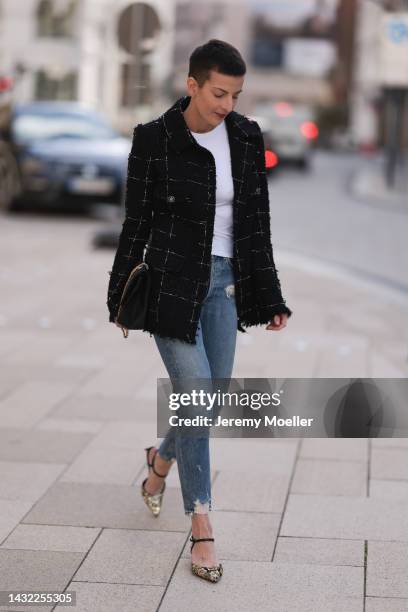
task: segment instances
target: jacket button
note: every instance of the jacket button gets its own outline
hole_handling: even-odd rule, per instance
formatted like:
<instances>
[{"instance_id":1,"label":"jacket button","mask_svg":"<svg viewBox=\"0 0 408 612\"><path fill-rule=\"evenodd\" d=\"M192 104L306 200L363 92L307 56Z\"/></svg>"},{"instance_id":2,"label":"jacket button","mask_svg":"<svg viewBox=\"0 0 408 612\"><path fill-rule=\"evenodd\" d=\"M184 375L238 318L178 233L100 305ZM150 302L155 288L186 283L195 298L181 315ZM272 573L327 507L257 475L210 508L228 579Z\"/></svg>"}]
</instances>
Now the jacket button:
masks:
<instances>
[{"instance_id":1,"label":"jacket button","mask_svg":"<svg viewBox=\"0 0 408 612\"><path fill-rule=\"evenodd\" d=\"M167 200L170 202L174 202L175 200L175 196L171 195L169 196L168 196Z\"/></svg>"},{"instance_id":2,"label":"jacket button","mask_svg":"<svg viewBox=\"0 0 408 612\"><path fill-rule=\"evenodd\" d=\"M259 195L261 192L261 191L260 187L257 187L255 193Z\"/></svg>"}]
</instances>

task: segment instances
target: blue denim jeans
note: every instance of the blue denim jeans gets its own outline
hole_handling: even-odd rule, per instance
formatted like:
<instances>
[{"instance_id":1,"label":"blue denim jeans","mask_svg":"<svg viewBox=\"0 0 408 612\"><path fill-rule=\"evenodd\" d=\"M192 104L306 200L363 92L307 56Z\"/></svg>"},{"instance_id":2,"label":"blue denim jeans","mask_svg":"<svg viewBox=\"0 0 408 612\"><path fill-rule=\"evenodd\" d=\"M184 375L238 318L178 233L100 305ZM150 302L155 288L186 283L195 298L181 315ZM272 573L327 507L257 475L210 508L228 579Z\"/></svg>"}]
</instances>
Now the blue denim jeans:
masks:
<instances>
[{"instance_id":1,"label":"blue denim jeans","mask_svg":"<svg viewBox=\"0 0 408 612\"><path fill-rule=\"evenodd\" d=\"M211 271L209 289L201 308L196 346L177 339L162 338L155 334L154 338L174 389L174 379L185 377L196 377L213 380L219 378L231 378L235 353L238 320L235 301L234 280L232 259L224 256L211 255ZM186 515L194 513L204 514L211 510L211 481L209 447L209 437L194 437L177 436L170 427L158 450L162 458L168 461L176 457L185 511Z\"/></svg>"}]
</instances>

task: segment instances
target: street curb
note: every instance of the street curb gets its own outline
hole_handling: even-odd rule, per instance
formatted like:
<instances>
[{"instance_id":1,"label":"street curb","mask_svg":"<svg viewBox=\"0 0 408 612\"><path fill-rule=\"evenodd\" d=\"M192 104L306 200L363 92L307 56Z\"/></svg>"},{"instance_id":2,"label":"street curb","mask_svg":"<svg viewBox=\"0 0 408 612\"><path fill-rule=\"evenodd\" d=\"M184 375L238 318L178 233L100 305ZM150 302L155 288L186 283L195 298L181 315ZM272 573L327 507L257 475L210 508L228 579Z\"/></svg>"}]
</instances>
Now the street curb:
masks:
<instances>
[{"instance_id":1,"label":"street curb","mask_svg":"<svg viewBox=\"0 0 408 612\"><path fill-rule=\"evenodd\" d=\"M404 308L408 308L408 284L400 283L379 275L373 274L343 263L324 260L292 250L279 249L277 257L279 264L293 269L317 276L324 276L333 279L333 277L354 285L359 289L363 289L376 293L376 299L390 300L396 302Z\"/></svg>"}]
</instances>

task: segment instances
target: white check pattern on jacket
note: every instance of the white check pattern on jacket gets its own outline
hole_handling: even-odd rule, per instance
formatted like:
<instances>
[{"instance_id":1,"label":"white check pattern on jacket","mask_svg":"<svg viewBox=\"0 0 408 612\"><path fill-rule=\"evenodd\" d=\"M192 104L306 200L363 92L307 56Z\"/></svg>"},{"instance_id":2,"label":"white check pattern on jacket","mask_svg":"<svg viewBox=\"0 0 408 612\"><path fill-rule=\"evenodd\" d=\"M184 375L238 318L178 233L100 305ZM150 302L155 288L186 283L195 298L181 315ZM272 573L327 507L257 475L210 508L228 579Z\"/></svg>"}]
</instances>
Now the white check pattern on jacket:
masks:
<instances>
[{"instance_id":1,"label":"white check pattern on jacket","mask_svg":"<svg viewBox=\"0 0 408 612\"><path fill-rule=\"evenodd\" d=\"M211 253L215 211L216 170L213 155L198 144L185 123L183 112L190 98L186 96L181 98L159 118L146 124L138 124L134 130L132 148L129 156L125 203L125 217L109 281L108 296L109 320L114 321L124 286L132 268L144 259L151 266L152 282L148 317L144 331L195 343L201 306L209 288ZM233 216L234 222L233 257L235 288L239 331L245 331L242 325L249 326L267 323L278 313L292 314L282 296L271 244L269 198L265 164L263 137L258 124L233 111L225 119L229 137L234 188Z\"/></svg>"}]
</instances>

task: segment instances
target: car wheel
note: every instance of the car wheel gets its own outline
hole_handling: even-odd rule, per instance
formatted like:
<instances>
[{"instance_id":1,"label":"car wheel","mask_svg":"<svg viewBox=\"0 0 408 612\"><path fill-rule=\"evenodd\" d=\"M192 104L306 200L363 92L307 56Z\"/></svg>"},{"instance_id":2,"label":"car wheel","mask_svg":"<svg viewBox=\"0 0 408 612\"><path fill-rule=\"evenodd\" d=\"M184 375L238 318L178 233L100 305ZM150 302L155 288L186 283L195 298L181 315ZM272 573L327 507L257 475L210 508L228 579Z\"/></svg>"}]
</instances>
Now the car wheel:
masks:
<instances>
[{"instance_id":1,"label":"car wheel","mask_svg":"<svg viewBox=\"0 0 408 612\"><path fill-rule=\"evenodd\" d=\"M8 211L16 209L16 201L21 192L21 187L19 173L17 163L7 147L4 143L0 143L0 209Z\"/></svg>"},{"instance_id":2,"label":"car wheel","mask_svg":"<svg viewBox=\"0 0 408 612\"><path fill-rule=\"evenodd\" d=\"M309 171L310 169L310 160L308 157L304 157L300 159L299 159L297 163L297 167L303 171Z\"/></svg>"}]
</instances>

